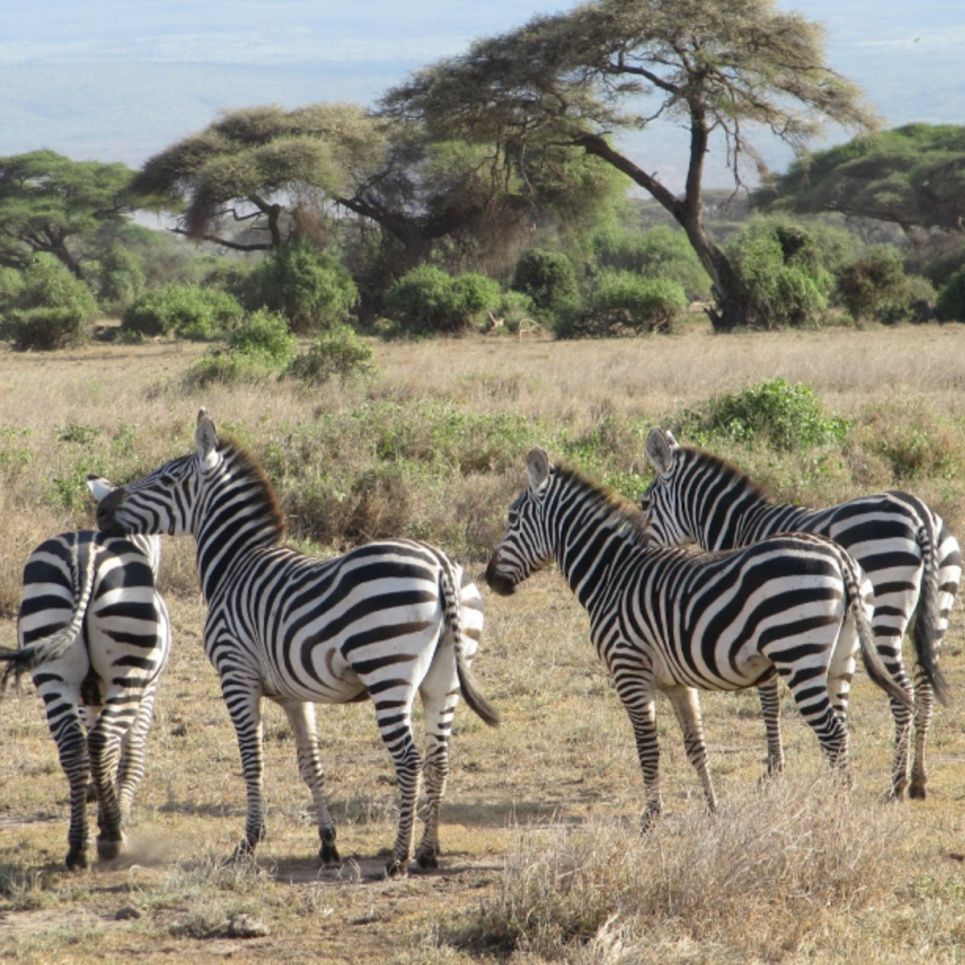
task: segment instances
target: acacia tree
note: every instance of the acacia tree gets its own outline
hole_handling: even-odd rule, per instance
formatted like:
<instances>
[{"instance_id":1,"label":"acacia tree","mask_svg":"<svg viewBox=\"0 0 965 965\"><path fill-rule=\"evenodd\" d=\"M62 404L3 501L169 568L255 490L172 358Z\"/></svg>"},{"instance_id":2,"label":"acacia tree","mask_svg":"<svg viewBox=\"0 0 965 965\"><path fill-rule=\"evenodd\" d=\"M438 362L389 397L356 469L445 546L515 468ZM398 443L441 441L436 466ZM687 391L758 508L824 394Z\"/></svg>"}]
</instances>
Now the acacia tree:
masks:
<instances>
[{"instance_id":1,"label":"acacia tree","mask_svg":"<svg viewBox=\"0 0 965 965\"><path fill-rule=\"evenodd\" d=\"M914 124L856 139L796 161L785 174L769 180L754 196L760 206L785 208L802 213L829 211L898 224L912 239L921 231L935 228L961 234L965 217L965 126Z\"/></svg>"},{"instance_id":2,"label":"acacia tree","mask_svg":"<svg viewBox=\"0 0 965 965\"><path fill-rule=\"evenodd\" d=\"M799 14L776 11L772 0L599 0L553 16L539 16L515 31L475 42L464 55L440 61L389 92L380 105L387 116L422 122L429 131L483 143L499 143L519 152L550 143L579 149L615 167L652 195L682 227L713 282L716 307L709 314L716 330L730 330L746 320L745 297L724 252L709 235L703 221L702 194L705 160L712 136L723 138L736 186L743 186L742 161L760 159L749 135L767 131L800 152L825 120L861 131L875 124L858 88L825 66L824 30ZM659 117L683 123L690 135L684 191L678 196L653 171L654 163L636 163L612 140L614 132L644 129Z\"/></svg>"},{"instance_id":3,"label":"acacia tree","mask_svg":"<svg viewBox=\"0 0 965 965\"><path fill-rule=\"evenodd\" d=\"M75 162L48 149L0 158L0 264L23 270L36 253L50 253L79 279L84 280L83 254L78 243L80 236L94 231L105 223L123 221L132 208L126 190L134 172L121 163Z\"/></svg>"},{"instance_id":4,"label":"acacia tree","mask_svg":"<svg viewBox=\"0 0 965 965\"><path fill-rule=\"evenodd\" d=\"M396 275L426 260L443 238L457 248L490 244L505 247L507 237L535 212L553 208L558 215L580 220L618 189L612 170L602 163L578 164L557 149L521 156L501 148L460 142L447 137L428 139L421 125L379 117L359 106L321 103L289 111L276 107L256 107L225 114L203 131L182 140L149 160L133 182L133 191L144 198L168 197L170 206L184 205L176 230L192 238L245 250L274 249L294 236L323 240L340 209L376 225L384 238L402 252L391 267ZM233 235L232 226L245 222L251 229L239 238Z\"/></svg>"}]
</instances>

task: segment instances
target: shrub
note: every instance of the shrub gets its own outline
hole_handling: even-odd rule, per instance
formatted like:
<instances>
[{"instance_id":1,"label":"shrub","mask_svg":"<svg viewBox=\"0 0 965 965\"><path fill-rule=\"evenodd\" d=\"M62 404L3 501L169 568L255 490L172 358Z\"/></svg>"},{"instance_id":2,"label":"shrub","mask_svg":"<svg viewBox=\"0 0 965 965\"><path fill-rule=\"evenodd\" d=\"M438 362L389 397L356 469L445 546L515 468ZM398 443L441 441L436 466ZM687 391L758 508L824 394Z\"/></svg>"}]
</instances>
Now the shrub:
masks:
<instances>
[{"instance_id":1,"label":"shrub","mask_svg":"<svg viewBox=\"0 0 965 965\"><path fill-rule=\"evenodd\" d=\"M965 268L961 268L950 276L947 282L942 288L937 301L936 310L939 318L944 321L956 321L965 322Z\"/></svg>"},{"instance_id":2,"label":"shrub","mask_svg":"<svg viewBox=\"0 0 965 965\"><path fill-rule=\"evenodd\" d=\"M440 334L462 334L473 326L476 318L482 311L499 309L501 295L498 283L482 275L472 273L454 277L433 266L425 265L410 271L390 287L385 298L387 312L402 334L413 335Z\"/></svg>"},{"instance_id":3,"label":"shrub","mask_svg":"<svg viewBox=\"0 0 965 965\"><path fill-rule=\"evenodd\" d=\"M907 300L905 275L900 253L893 245L874 245L866 253L841 269L837 282L837 297L855 321L876 317L890 305Z\"/></svg>"},{"instance_id":4,"label":"shrub","mask_svg":"<svg viewBox=\"0 0 965 965\"><path fill-rule=\"evenodd\" d=\"M664 279L646 279L627 271L607 270L598 275L586 309L582 311L577 308L562 312L555 327L556 337L565 338L586 337L602 337L650 332L669 332L681 310L687 306L687 297L680 283Z\"/></svg>"},{"instance_id":5,"label":"shrub","mask_svg":"<svg viewBox=\"0 0 965 965\"><path fill-rule=\"evenodd\" d=\"M821 404L808 385L787 383L782 377L754 385L737 394L721 394L713 397L703 411L689 410L683 413L681 431L688 438L701 441L715 435L742 442L765 441L776 449L791 451L839 441L848 433L849 423L840 417L826 415Z\"/></svg>"},{"instance_id":6,"label":"shrub","mask_svg":"<svg viewBox=\"0 0 965 965\"><path fill-rule=\"evenodd\" d=\"M192 285L169 284L148 292L139 298L122 315L122 332L141 337L154 337L174 334L179 337L195 340L209 339L228 330L243 313L237 300L223 291Z\"/></svg>"},{"instance_id":7,"label":"shrub","mask_svg":"<svg viewBox=\"0 0 965 965\"><path fill-rule=\"evenodd\" d=\"M516 263L511 288L528 296L538 311L550 312L578 296L578 288L574 269L571 261L564 253L535 249L523 253Z\"/></svg>"},{"instance_id":8,"label":"shrub","mask_svg":"<svg viewBox=\"0 0 965 965\"><path fill-rule=\"evenodd\" d=\"M609 227L596 232L591 239L591 246L597 267L602 270L610 269L626 271L652 278L661 278L681 283L689 299L706 299L710 297L710 279L683 231L667 225L657 225L645 231L632 231L617 227Z\"/></svg>"},{"instance_id":9,"label":"shrub","mask_svg":"<svg viewBox=\"0 0 965 965\"><path fill-rule=\"evenodd\" d=\"M103 305L112 313L120 313L127 307L143 292L147 280L139 260L130 250L120 243L115 243L108 248L99 259L99 297Z\"/></svg>"},{"instance_id":10,"label":"shrub","mask_svg":"<svg viewBox=\"0 0 965 965\"><path fill-rule=\"evenodd\" d=\"M53 258L41 256L33 260L23 273L19 285L11 281L0 305L4 318L0 331L0 336L10 341L17 350L48 350L62 348L83 343L90 336L86 325L97 315L97 303L89 287Z\"/></svg>"},{"instance_id":11,"label":"shrub","mask_svg":"<svg viewBox=\"0 0 965 965\"><path fill-rule=\"evenodd\" d=\"M833 278L825 268L820 250L807 228L797 223L759 219L748 224L728 247L731 264L746 299L748 326L766 329L802 326L816 322L827 307L829 294L833 286Z\"/></svg>"},{"instance_id":12,"label":"shrub","mask_svg":"<svg viewBox=\"0 0 965 965\"><path fill-rule=\"evenodd\" d=\"M318 252L306 240L295 240L273 251L248 274L245 284L245 301L249 309L265 308L285 316L293 332L306 333L321 331L346 321L358 302L358 291L349 273L335 258Z\"/></svg>"},{"instance_id":13,"label":"shrub","mask_svg":"<svg viewBox=\"0 0 965 965\"><path fill-rule=\"evenodd\" d=\"M352 328L346 325L339 325L319 337L306 353L297 356L289 364L287 374L311 386L320 385L337 375L344 379L355 374L364 374L372 369L372 348L358 336Z\"/></svg>"}]
</instances>

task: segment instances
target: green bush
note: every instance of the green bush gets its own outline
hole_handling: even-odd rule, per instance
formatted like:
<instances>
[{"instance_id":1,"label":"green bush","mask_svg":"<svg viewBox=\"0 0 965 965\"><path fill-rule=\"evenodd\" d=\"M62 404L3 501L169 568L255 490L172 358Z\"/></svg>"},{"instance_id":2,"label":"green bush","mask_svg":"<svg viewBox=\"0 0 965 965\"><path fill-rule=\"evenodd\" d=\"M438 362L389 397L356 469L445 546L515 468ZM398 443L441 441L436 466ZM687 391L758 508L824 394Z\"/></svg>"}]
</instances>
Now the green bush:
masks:
<instances>
[{"instance_id":1,"label":"green bush","mask_svg":"<svg viewBox=\"0 0 965 965\"><path fill-rule=\"evenodd\" d=\"M598 270L621 270L652 278L661 278L681 283L690 300L710 298L710 279L683 231L667 225L657 225L644 231L635 231L613 226L597 231L589 241Z\"/></svg>"},{"instance_id":2,"label":"green bush","mask_svg":"<svg viewBox=\"0 0 965 965\"><path fill-rule=\"evenodd\" d=\"M965 322L965 266L951 275L946 283L941 289L936 306L936 312L941 321L954 321Z\"/></svg>"},{"instance_id":3,"label":"green bush","mask_svg":"<svg viewBox=\"0 0 965 965\"><path fill-rule=\"evenodd\" d=\"M22 274L19 284L8 278L7 289L0 298L0 311L3 315L0 337L10 341L16 350L51 350L81 344L89 338L88 323L97 316L98 308L95 297L86 283L77 278L63 265L50 256L38 256Z\"/></svg>"},{"instance_id":4,"label":"green bush","mask_svg":"<svg viewBox=\"0 0 965 965\"><path fill-rule=\"evenodd\" d=\"M728 255L739 284L745 293L748 325L755 328L772 329L803 326L817 323L828 305L828 298L833 286L833 277L825 267L820 249L807 227L796 223L770 219L755 219L744 228L728 247Z\"/></svg>"},{"instance_id":5,"label":"green bush","mask_svg":"<svg viewBox=\"0 0 965 965\"><path fill-rule=\"evenodd\" d=\"M683 436L700 444L716 437L741 442L763 441L780 450L791 451L842 441L851 425L841 417L825 415L821 404L808 385L787 383L782 377L754 385L737 394L721 394L713 397L703 410L688 410L683 414L679 428Z\"/></svg>"},{"instance_id":6,"label":"green bush","mask_svg":"<svg viewBox=\"0 0 965 965\"><path fill-rule=\"evenodd\" d=\"M99 298L106 311L113 315L121 313L143 292L146 284L146 277L137 256L121 243L114 243L100 257L98 270Z\"/></svg>"},{"instance_id":7,"label":"green bush","mask_svg":"<svg viewBox=\"0 0 965 965\"><path fill-rule=\"evenodd\" d=\"M289 364L287 374L311 386L320 385L336 375L344 379L353 375L368 373L372 368L372 349L349 325L339 325L319 337L306 353L296 356Z\"/></svg>"},{"instance_id":8,"label":"green bush","mask_svg":"<svg viewBox=\"0 0 965 965\"><path fill-rule=\"evenodd\" d=\"M578 296L578 286L572 262L564 253L539 249L533 249L524 253L516 262L511 288L528 296L537 310L543 312L551 312Z\"/></svg>"},{"instance_id":9,"label":"green bush","mask_svg":"<svg viewBox=\"0 0 965 965\"><path fill-rule=\"evenodd\" d=\"M249 273L245 281L245 302L249 309L265 308L285 316L292 331L298 333L319 332L346 321L358 302L358 291L350 275L337 259L318 252L306 240L295 240L273 251Z\"/></svg>"},{"instance_id":10,"label":"green bush","mask_svg":"<svg viewBox=\"0 0 965 965\"><path fill-rule=\"evenodd\" d=\"M896 304L907 303L907 285L901 255L895 247L890 245L874 245L866 253L841 269L837 281L837 298L856 322L878 317Z\"/></svg>"},{"instance_id":11,"label":"green bush","mask_svg":"<svg viewBox=\"0 0 965 965\"><path fill-rule=\"evenodd\" d=\"M683 287L679 282L656 278L646 279L627 271L608 270L598 273L586 309L560 313L555 329L558 338L593 337L605 337L652 332L671 332L675 320L688 303Z\"/></svg>"},{"instance_id":12,"label":"green bush","mask_svg":"<svg viewBox=\"0 0 965 965\"><path fill-rule=\"evenodd\" d=\"M482 275L471 273L453 277L433 266L425 265L410 271L390 287L385 298L387 313L397 327L399 335L463 334L475 325L477 317L484 311L499 309L501 293L498 283Z\"/></svg>"},{"instance_id":13,"label":"green bush","mask_svg":"<svg viewBox=\"0 0 965 965\"><path fill-rule=\"evenodd\" d=\"M226 341L226 351L230 354L239 354L253 356L260 356L278 365L287 365L297 352L297 339L289 332L286 319L280 315L266 310L260 310L245 317L239 326L230 332Z\"/></svg>"},{"instance_id":14,"label":"green bush","mask_svg":"<svg viewBox=\"0 0 965 965\"><path fill-rule=\"evenodd\" d=\"M148 292L136 300L122 315L121 330L127 334L142 337L176 336L192 340L206 340L217 336L229 330L242 314L242 308L236 299L222 291L193 285L169 284Z\"/></svg>"}]
</instances>

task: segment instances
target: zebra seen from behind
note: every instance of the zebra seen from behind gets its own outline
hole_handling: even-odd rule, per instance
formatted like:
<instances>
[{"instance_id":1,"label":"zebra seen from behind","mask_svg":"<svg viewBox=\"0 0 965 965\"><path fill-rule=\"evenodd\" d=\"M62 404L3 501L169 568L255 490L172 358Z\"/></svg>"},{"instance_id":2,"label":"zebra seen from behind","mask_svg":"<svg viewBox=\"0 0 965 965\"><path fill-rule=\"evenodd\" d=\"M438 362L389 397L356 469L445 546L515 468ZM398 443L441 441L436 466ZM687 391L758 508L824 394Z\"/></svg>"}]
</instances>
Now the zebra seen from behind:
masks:
<instances>
[{"instance_id":1,"label":"zebra seen from behind","mask_svg":"<svg viewBox=\"0 0 965 965\"><path fill-rule=\"evenodd\" d=\"M746 549L714 554L652 545L641 532L639 511L572 469L552 465L543 449L535 448L527 458L528 486L510 507L507 530L493 552L485 576L494 591L508 595L533 572L554 560L589 617L592 642L611 675L631 722L645 786L647 825L662 811L654 704L657 690L668 696L682 728L687 756L700 777L708 807L716 809L697 690L728 691L755 686L779 673L787 681L798 707L833 767L847 765L848 739L846 717L849 688L859 646L871 678L901 701L910 699L886 675L872 644L864 576L849 555L834 543L819 537L791 535L768 539Z\"/></svg>"},{"instance_id":2,"label":"zebra seen from behind","mask_svg":"<svg viewBox=\"0 0 965 965\"><path fill-rule=\"evenodd\" d=\"M48 726L57 744L60 762L70 784L70 817L66 863L70 870L86 868L88 847L88 796L91 790L98 806L98 858L111 861L120 854L134 794L144 774L145 745L151 722L158 683L170 651L171 629L167 608L155 585L161 549L159 536L112 537L96 531L76 531L46 539L30 553L23 572L23 596L17 620L19 649L0 651L0 661L8 663L0 682L0 691L28 670L45 705ZM88 485L99 502L115 488L104 479L89 476Z\"/></svg>"},{"instance_id":3,"label":"zebra seen from behind","mask_svg":"<svg viewBox=\"0 0 965 965\"><path fill-rule=\"evenodd\" d=\"M938 664L939 650L961 577L962 561L960 545L940 517L917 497L899 491L860 497L824 510L772 503L746 475L719 457L695 448L678 444L672 434L655 427L648 436L646 450L656 476L642 499L646 533L657 542L666 545L693 542L710 551L744 546L779 532L804 531L832 538L851 553L872 583L874 611L872 622L877 649L891 679L916 702L914 713L905 701L890 700L895 724L895 751L889 796L898 800L907 792L913 799L926 797L925 743L935 697L947 703L947 686ZM779 770L783 763L776 680L760 690L769 747L769 770ZM905 669L901 643L906 632L911 636L917 660L914 687ZM914 760L909 777L911 721L915 724Z\"/></svg>"},{"instance_id":4,"label":"zebra seen from behind","mask_svg":"<svg viewBox=\"0 0 965 965\"><path fill-rule=\"evenodd\" d=\"M198 414L194 453L168 462L149 475L118 490L99 506L98 523L104 532L194 534L200 582L208 608L204 634L204 649L219 674L224 698L238 739L247 791L247 828L235 856L251 853L265 834L261 700L267 697L283 708L295 734L299 771L314 796L323 863L337 863L336 829L325 798L313 704L373 700L380 735L394 762L401 797L398 834L386 872L404 875L412 851L415 813L420 779L420 755L413 736L412 709L418 691L424 710L426 744L424 773L428 802L425 830L415 858L423 868L439 864L438 812L449 772L448 742L459 694L487 724L496 725L499 716L475 686L469 665L478 645L482 614L480 592L443 552L424 543L403 539L370 543L334 559L318 559L283 545L284 520L271 485L261 468L240 447L219 438L206 409Z\"/></svg>"}]
</instances>

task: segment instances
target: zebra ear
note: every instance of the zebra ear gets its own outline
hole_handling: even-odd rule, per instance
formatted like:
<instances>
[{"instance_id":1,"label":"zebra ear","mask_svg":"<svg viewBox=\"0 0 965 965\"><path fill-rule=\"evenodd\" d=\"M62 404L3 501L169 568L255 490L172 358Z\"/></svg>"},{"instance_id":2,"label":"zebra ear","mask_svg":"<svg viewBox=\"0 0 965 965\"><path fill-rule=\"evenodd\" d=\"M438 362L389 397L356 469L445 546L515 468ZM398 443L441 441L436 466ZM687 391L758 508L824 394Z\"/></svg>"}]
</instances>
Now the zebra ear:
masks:
<instances>
[{"instance_id":1,"label":"zebra ear","mask_svg":"<svg viewBox=\"0 0 965 965\"><path fill-rule=\"evenodd\" d=\"M202 408L198 414L196 432L196 445L203 472L214 468L218 461L217 446L217 435L215 426L206 409Z\"/></svg>"},{"instance_id":2,"label":"zebra ear","mask_svg":"<svg viewBox=\"0 0 965 965\"><path fill-rule=\"evenodd\" d=\"M679 446L670 432L664 432L660 427L655 427L649 433L646 444L646 453L649 460L658 474L665 475L673 471L676 455Z\"/></svg>"},{"instance_id":3,"label":"zebra ear","mask_svg":"<svg viewBox=\"0 0 965 965\"><path fill-rule=\"evenodd\" d=\"M95 500L100 503L117 488L105 478L92 475L88 475L86 479L88 487Z\"/></svg>"},{"instance_id":4,"label":"zebra ear","mask_svg":"<svg viewBox=\"0 0 965 965\"><path fill-rule=\"evenodd\" d=\"M537 492L546 482L549 475L550 465L547 453L541 447L534 447L527 456L526 464L530 487L532 491Z\"/></svg>"}]
</instances>

